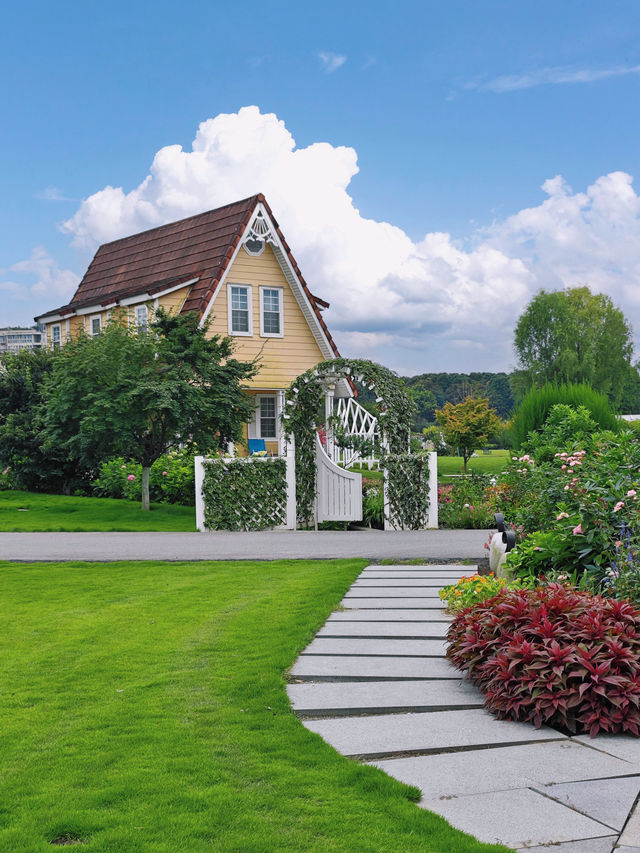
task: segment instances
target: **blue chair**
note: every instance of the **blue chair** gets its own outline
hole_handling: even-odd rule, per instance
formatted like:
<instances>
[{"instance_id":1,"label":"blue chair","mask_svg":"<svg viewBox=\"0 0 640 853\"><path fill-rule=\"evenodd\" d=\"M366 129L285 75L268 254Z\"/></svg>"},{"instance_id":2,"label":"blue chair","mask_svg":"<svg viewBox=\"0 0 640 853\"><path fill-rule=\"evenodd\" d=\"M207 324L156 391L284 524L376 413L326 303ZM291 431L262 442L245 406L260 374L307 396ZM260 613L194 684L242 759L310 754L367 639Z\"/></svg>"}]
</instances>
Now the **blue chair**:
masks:
<instances>
[{"instance_id":1,"label":"blue chair","mask_svg":"<svg viewBox=\"0 0 640 853\"><path fill-rule=\"evenodd\" d=\"M256 452L262 451L266 451L265 439L249 439L248 441L249 453L252 454Z\"/></svg>"}]
</instances>

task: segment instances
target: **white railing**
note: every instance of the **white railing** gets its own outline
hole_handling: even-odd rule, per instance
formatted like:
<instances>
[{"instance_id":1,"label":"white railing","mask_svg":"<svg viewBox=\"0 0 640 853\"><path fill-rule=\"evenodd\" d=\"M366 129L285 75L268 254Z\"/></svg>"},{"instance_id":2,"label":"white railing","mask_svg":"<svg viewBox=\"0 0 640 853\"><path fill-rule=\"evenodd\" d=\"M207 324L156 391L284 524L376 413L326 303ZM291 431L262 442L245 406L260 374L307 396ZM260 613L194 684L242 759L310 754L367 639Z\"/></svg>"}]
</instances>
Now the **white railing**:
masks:
<instances>
[{"instance_id":1,"label":"white railing","mask_svg":"<svg viewBox=\"0 0 640 853\"><path fill-rule=\"evenodd\" d=\"M352 397L344 398L335 399L334 415L343 431L347 436L355 436L375 443L379 438L379 431L378 420ZM330 455L334 462L347 468L357 463L370 469L378 466L378 461L373 450L365 457L356 449L339 447L332 441L328 441L328 446L331 450Z\"/></svg>"}]
</instances>

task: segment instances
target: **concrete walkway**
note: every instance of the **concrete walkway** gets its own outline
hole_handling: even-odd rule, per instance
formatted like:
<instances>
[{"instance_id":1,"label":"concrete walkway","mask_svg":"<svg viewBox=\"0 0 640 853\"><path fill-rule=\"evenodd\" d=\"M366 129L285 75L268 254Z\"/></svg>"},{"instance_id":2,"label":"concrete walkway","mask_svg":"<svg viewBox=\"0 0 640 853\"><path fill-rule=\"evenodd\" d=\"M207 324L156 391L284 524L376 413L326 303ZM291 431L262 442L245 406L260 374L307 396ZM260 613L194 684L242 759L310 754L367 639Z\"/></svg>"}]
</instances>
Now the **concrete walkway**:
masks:
<instances>
[{"instance_id":1,"label":"concrete walkway","mask_svg":"<svg viewBox=\"0 0 640 853\"><path fill-rule=\"evenodd\" d=\"M334 612L293 666L288 691L292 706L305 725L343 754L378 767L398 779L422 789L421 807L437 812L456 827L487 843L501 843L517 851L550 849L578 853L610 853L614 849L640 852L640 813L632 813L640 790L640 739L620 736L569 737L548 727L538 730L528 724L497 720L482 708L482 696L445 660L445 637L450 618L445 614L437 590L474 570L474 566L450 565L369 566L359 576L342 602L344 610Z\"/></svg>"},{"instance_id":2,"label":"concrete walkway","mask_svg":"<svg viewBox=\"0 0 640 853\"><path fill-rule=\"evenodd\" d=\"M256 560L321 558L410 559L471 559L476 561L484 554L483 547L489 532L480 530L435 530L400 532L386 532L375 530L356 531L273 531L245 533L214 532L208 533L156 533L152 532L114 533L85 532L75 533L0 533L0 559L23 561L87 560L92 561L137 560L225 560L248 559Z\"/></svg>"}]
</instances>

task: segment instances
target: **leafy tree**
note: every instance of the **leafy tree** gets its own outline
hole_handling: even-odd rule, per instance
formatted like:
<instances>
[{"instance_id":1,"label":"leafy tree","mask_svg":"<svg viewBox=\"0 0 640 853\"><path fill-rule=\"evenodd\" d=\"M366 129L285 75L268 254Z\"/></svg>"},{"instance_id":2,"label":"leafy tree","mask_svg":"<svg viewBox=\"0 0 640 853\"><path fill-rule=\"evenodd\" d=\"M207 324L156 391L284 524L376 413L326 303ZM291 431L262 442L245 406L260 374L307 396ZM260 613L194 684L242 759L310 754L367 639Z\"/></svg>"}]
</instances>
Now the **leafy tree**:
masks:
<instances>
[{"instance_id":1,"label":"leafy tree","mask_svg":"<svg viewBox=\"0 0 640 853\"><path fill-rule=\"evenodd\" d=\"M42 446L41 429L42 408L45 378L51 373L57 351L42 349L3 353L0 357L0 468L8 470L10 482L16 487L31 491L62 492L68 493L82 484L82 473L76 464L69 461L66 453L54 445L46 452Z\"/></svg>"},{"instance_id":2,"label":"leafy tree","mask_svg":"<svg viewBox=\"0 0 640 853\"><path fill-rule=\"evenodd\" d=\"M475 450L487 442L501 427L501 423L494 411L490 408L488 399L469 397L457 405L447 402L442 409L436 410L436 416L448 444L458 447L462 456L464 472L466 473L467 463Z\"/></svg>"},{"instance_id":3,"label":"leafy tree","mask_svg":"<svg viewBox=\"0 0 640 853\"><path fill-rule=\"evenodd\" d=\"M225 447L228 442L240 439L243 425L254 411L250 399L241 389L241 383L255 373L257 365L232 359L232 340L227 337L207 337L208 326L199 327L196 315L169 315L160 310L147 329L130 327L119 317L115 317L100 335L92 338L83 335L65 345L56 357L46 391L45 446L63 448L71 458L91 467L107 458L120 455L142 465L142 509L149 509L149 471L153 462L166 452L181 445L194 445L203 452Z\"/></svg>"},{"instance_id":4,"label":"leafy tree","mask_svg":"<svg viewBox=\"0 0 640 853\"><path fill-rule=\"evenodd\" d=\"M562 291L548 292L542 290L531 301L518 321L515 333L515 346L521 370L516 382L521 393L533 386L538 387L548 382L563 383L582 382L607 395L614 408L619 408L627 387L632 380L631 358L633 349L631 328L620 310L614 306L610 298L602 294L592 294L587 286Z\"/></svg>"},{"instance_id":5,"label":"leafy tree","mask_svg":"<svg viewBox=\"0 0 640 853\"><path fill-rule=\"evenodd\" d=\"M425 388L415 385L407 388L409 395L413 400L416 406L416 414L414 418L414 429L418 430L422 429L428 424L433 422L435 410L438 404L435 396L433 392Z\"/></svg>"}]
</instances>

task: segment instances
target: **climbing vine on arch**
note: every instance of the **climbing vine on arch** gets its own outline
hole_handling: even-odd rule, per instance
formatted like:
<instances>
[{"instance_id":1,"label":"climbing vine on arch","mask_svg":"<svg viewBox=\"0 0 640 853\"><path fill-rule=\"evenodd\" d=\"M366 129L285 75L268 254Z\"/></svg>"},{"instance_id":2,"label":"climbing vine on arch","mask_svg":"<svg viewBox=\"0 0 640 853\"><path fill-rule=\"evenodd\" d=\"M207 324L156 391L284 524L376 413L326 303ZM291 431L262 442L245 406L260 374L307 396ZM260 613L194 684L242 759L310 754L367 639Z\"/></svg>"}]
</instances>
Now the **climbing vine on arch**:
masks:
<instances>
[{"instance_id":1,"label":"climbing vine on arch","mask_svg":"<svg viewBox=\"0 0 640 853\"><path fill-rule=\"evenodd\" d=\"M287 391L283 424L286 437L293 436L295 441L296 487L298 511L298 522L308 525L313 519L316 483L315 437L317 414L322 405L324 394L329 386L334 385L340 380L350 378L374 392L379 409L378 420L383 452L397 456L407 454L409 437L414 413L414 403L409 397L400 378L386 367L368 360L337 358L321 363L297 377Z\"/></svg>"}]
</instances>

